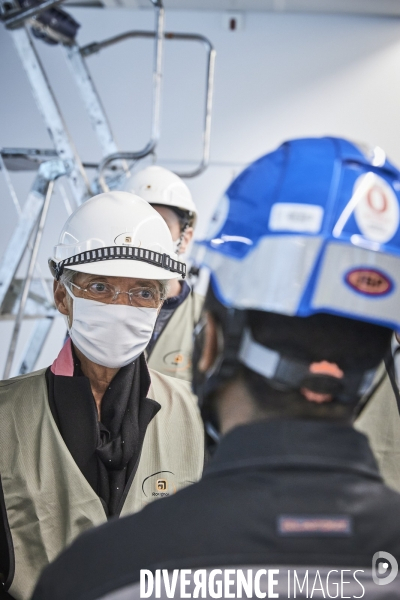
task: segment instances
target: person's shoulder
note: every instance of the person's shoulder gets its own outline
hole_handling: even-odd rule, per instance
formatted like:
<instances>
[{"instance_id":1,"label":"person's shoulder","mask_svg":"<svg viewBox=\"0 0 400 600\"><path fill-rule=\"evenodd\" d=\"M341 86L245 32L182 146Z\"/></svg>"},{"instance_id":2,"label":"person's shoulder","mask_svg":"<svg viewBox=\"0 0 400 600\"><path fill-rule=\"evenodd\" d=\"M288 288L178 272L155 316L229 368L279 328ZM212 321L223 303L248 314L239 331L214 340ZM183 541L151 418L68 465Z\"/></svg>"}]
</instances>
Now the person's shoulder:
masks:
<instances>
[{"instance_id":1,"label":"person's shoulder","mask_svg":"<svg viewBox=\"0 0 400 600\"><path fill-rule=\"evenodd\" d=\"M192 295L196 303L197 303L202 306L203 305L205 300L205 296L195 290L194 290Z\"/></svg>"},{"instance_id":2,"label":"person's shoulder","mask_svg":"<svg viewBox=\"0 0 400 600\"><path fill-rule=\"evenodd\" d=\"M45 377L46 369L41 369L41 370L0 381L0 404L6 402L9 397L16 395L22 399L24 396L24 391L31 391L38 390L41 386L45 385Z\"/></svg>"},{"instance_id":3,"label":"person's shoulder","mask_svg":"<svg viewBox=\"0 0 400 600\"><path fill-rule=\"evenodd\" d=\"M382 482L378 488L379 492L372 498L372 502L377 505L377 509L380 509L383 514L387 514L388 511L393 510L397 511L397 514L400 514L400 492L389 485L385 482ZM400 533L400 520L398 526Z\"/></svg>"},{"instance_id":4,"label":"person's shoulder","mask_svg":"<svg viewBox=\"0 0 400 600\"><path fill-rule=\"evenodd\" d=\"M205 296L195 291L193 291L192 298L193 296L194 309L195 317L196 321L199 320L204 304L205 300Z\"/></svg>"},{"instance_id":5,"label":"person's shoulder","mask_svg":"<svg viewBox=\"0 0 400 600\"><path fill-rule=\"evenodd\" d=\"M163 374L153 369L149 368L150 377L151 381L151 385L148 393L148 397L163 404L166 400L186 402L197 405L197 399L192 392L191 388L191 384L187 381Z\"/></svg>"},{"instance_id":6,"label":"person's shoulder","mask_svg":"<svg viewBox=\"0 0 400 600\"><path fill-rule=\"evenodd\" d=\"M152 400L156 401L162 408L156 417L157 421L162 422L166 425L168 422L170 428L179 426L181 433L184 433L184 437L195 435L192 441L202 445L204 440L203 423L200 414L197 397L192 393L190 383L180 379L171 377L160 373L154 370L149 369L151 384L147 397Z\"/></svg>"},{"instance_id":7,"label":"person's shoulder","mask_svg":"<svg viewBox=\"0 0 400 600\"><path fill-rule=\"evenodd\" d=\"M9 379L0 380L0 388L1 388L23 384L25 384L30 381L35 381L38 379L43 378L46 372L47 368L36 371L14 377Z\"/></svg>"},{"instance_id":8,"label":"person's shoulder","mask_svg":"<svg viewBox=\"0 0 400 600\"><path fill-rule=\"evenodd\" d=\"M189 286L188 285L189 293L181 304L176 310L178 313L182 311L189 311L190 316L195 319L195 322L199 320L203 307L205 300L205 296L201 294L194 289Z\"/></svg>"}]
</instances>

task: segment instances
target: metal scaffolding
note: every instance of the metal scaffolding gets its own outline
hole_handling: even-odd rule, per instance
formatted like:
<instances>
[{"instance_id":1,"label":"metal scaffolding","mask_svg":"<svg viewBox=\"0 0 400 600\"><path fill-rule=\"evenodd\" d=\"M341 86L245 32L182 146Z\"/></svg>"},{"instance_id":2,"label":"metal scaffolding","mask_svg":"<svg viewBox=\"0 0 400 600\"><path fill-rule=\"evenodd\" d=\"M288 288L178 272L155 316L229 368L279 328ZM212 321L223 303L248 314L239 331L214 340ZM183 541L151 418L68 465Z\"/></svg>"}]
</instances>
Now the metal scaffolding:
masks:
<instances>
[{"instance_id":1,"label":"metal scaffolding","mask_svg":"<svg viewBox=\"0 0 400 600\"><path fill-rule=\"evenodd\" d=\"M36 323L17 370L18 374L32 371L48 336L56 311L52 300L49 283L40 272L37 257L48 211L52 198L55 180L62 177L66 179L75 202L78 206L91 196L93 189L107 191L125 176L131 163L154 153L160 138L160 118L162 94L163 60L163 45L165 41L188 41L202 44L206 51L206 81L202 141L202 155L197 168L185 173L177 173L182 177L193 177L200 174L207 168L209 157L215 57L216 53L210 41L202 35L164 32L164 9L162 0L151 0L155 13L155 31L129 31L109 39L79 47L75 40L78 23L59 7L63 0L46 0L38 4L33 0L25 0L23 9L17 0L0 0L0 19L9 31L29 81L37 105L48 130L54 148L50 150L11 148L0 148L0 166L18 215L18 224L0 261L0 319L14 319L14 326L3 376L9 378L23 318L34 318ZM154 38L152 119L150 139L143 149L122 153L118 148L108 119L86 63L89 56L115 44L133 38ZM67 61L80 93L92 127L100 145L103 159L97 164L82 164L36 49L33 35L51 43L61 44ZM36 171L35 179L22 209L13 186L9 171ZM17 273L22 261L27 256L29 261L24 279L18 279ZM95 177L90 185L87 173L87 167L95 168ZM113 171L107 175L112 164Z\"/></svg>"}]
</instances>

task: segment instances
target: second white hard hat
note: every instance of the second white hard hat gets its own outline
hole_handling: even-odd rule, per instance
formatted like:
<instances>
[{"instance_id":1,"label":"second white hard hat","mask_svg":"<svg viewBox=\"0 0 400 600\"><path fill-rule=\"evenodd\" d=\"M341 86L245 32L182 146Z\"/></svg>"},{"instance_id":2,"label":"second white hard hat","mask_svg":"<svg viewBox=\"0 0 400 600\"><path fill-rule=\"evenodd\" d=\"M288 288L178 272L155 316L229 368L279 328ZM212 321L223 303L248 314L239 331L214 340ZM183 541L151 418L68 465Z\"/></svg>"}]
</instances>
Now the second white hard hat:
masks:
<instances>
[{"instance_id":1,"label":"second white hard hat","mask_svg":"<svg viewBox=\"0 0 400 600\"><path fill-rule=\"evenodd\" d=\"M192 213L194 220L194 226L197 216L197 211L190 190L180 177L167 169L156 165L152 165L130 176L126 181L124 186L124 190L139 196L151 204L165 205L166 207L177 208Z\"/></svg>"},{"instance_id":2,"label":"second white hard hat","mask_svg":"<svg viewBox=\"0 0 400 600\"><path fill-rule=\"evenodd\" d=\"M59 279L64 268L97 275L163 280L185 276L185 264L178 261L173 249L173 241L169 230L164 220L144 199L127 192L112 191L98 195L85 202L74 211L64 225L52 257L49 262L53 276Z\"/></svg>"}]
</instances>

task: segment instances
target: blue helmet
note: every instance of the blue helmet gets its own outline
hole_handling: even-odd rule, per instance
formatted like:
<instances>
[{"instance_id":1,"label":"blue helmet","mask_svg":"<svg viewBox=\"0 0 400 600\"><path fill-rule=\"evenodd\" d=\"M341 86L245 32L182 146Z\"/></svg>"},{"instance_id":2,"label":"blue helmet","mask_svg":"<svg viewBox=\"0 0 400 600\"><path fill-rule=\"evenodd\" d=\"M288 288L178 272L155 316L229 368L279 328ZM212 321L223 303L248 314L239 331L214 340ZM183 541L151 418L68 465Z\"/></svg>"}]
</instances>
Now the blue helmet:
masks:
<instances>
[{"instance_id":1,"label":"blue helmet","mask_svg":"<svg viewBox=\"0 0 400 600\"><path fill-rule=\"evenodd\" d=\"M283 143L277 150L262 157L242 172L230 186L218 205L205 240L198 242L203 249L201 263L209 268L213 290L218 300L227 307L268 311L293 316L306 316L322 312L357 319L400 330L400 172L387 158L380 148L369 149L340 138L327 137L294 140Z\"/></svg>"}]
</instances>

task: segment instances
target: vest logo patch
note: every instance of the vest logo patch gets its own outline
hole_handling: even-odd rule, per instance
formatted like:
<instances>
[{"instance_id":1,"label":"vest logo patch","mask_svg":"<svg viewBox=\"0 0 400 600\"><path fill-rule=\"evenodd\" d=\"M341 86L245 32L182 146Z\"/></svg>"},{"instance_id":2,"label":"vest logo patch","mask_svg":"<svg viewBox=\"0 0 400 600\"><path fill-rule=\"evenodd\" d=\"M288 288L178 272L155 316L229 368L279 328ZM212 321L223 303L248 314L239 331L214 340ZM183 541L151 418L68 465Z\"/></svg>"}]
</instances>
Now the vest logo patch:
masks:
<instances>
[{"instance_id":1,"label":"vest logo patch","mask_svg":"<svg viewBox=\"0 0 400 600\"><path fill-rule=\"evenodd\" d=\"M390 277L385 274L381 271L376 269L362 268L349 270L345 276L345 283L356 292L365 296L374 297L381 297L390 294L393 289L394 285Z\"/></svg>"},{"instance_id":2,"label":"vest logo patch","mask_svg":"<svg viewBox=\"0 0 400 600\"><path fill-rule=\"evenodd\" d=\"M190 358L187 353L186 353L181 350L177 350L170 352L163 357L163 361L169 371L173 372L180 371L185 371L191 366L191 362Z\"/></svg>"},{"instance_id":3,"label":"vest logo patch","mask_svg":"<svg viewBox=\"0 0 400 600\"><path fill-rule=\"evenodd\" d=\"M145 478L142 483L142 491L144 495L149 498L165 497L175 493L177 490L176 478L174 473L169 471L159 471Z\"/></svg>"},{"instance_id":4,"label":"vest logo patch","mask_svg":"<svg viewBox=\"0 0 400 600\"><path fill-rule=\"evenodd\" d=\"M156 482L156 489L157 491L166 492L168 489L168 483L166 479L157 479Z\"/></svg>"},{"instance_id":5,"label":"vest logo patch","mask_svg":"<svg viewBox=\"0 0 400 600\"><path fill-rule=\"evenodd\" d=\"M310 537L334 537L351 536L353 532L352 520L350 516L327 515L280 515L277 520L277 531L279 536Z\"/></svg>"}]
</instances>

